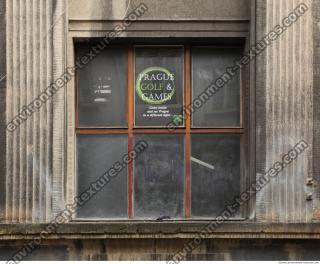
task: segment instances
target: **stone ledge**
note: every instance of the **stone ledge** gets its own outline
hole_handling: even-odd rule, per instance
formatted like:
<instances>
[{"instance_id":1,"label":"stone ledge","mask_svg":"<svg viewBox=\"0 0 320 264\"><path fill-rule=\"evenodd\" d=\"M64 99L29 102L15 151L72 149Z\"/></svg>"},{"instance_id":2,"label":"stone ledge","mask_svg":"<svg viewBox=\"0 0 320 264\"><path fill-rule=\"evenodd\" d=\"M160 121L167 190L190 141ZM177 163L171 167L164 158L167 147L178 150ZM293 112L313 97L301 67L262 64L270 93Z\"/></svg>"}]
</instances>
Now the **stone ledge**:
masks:
<instances>
[{"instance_id":1,"label":"stone ledge","mask_svg":"<svg viewBox=\"0 0 320 264\"><path fill-rule=\"evenodd\" d=\"M47 239L88 239L99 238L103 239L110 238L193 238L208 222L181 222L166 221L162 222L73 222L59 225L55 233L50 234ZM229 222L223 224L213 232L207 235L207 238L242 238L281 239L285 238L290 239L320 239L320 223L299 224L265 223L261 224L246 222ZM0 240L9 239L28 239L40 234L41 231L45 230L46 224L0 224Z\"/></svg>"}]
</instances>

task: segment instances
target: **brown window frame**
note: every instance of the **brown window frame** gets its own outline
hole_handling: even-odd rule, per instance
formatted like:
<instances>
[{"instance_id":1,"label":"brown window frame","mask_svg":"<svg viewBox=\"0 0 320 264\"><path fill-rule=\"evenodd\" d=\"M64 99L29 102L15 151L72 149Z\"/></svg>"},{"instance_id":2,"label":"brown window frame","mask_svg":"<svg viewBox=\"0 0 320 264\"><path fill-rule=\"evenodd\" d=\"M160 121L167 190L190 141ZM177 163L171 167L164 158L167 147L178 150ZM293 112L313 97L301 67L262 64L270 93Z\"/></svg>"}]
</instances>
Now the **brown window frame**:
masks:
<instances>
[{"instance_id":1,"label":"brown window frame","mask_svg":"<svg viewBox=\"0 0 320 264\"><path fill-rule=\"evenodd\" d=\"M113 127L107 128L87 127L83 128L78 126L79 103L78 80L78 75L76 72L75 97L75 136L80 135L97 135L124 134L128 135L128 152L132 151L134 147L134 134L184 134L185 138L185 159L184 210L184 219L195 220L191 215L191 134L235 134L240 135L240 173L241 191L244 187L245 182L243 166L245 165L243 154L245 155L245 138L247 131L244 120L246 120L245 109L245 86L243 76L244 76L243 67L240 71L240 127L200 128L202 127L192 128L192 117L184 112L184 127L177 127L173 130L169 131L167 127L134 127L134 108L135 98L134 94L135 86L135 47L183 47L183 64L184 74L183 78L184 92L184 106L189 106L192 102L192 64L191 47L216 48L239 48L243 51L244 47L239 45L238 46L226 45L187 45L183 44L171 45L154 45L150 44L144 45L137 45L131 44L129 45L120 45L127 47L127 98L127 127ZM128 164L128 220L134 219L133 210L133 197L134 179L133 162ZM241 207L241 212L245 213L247 208Z\"/></svg>"}]
</instances>

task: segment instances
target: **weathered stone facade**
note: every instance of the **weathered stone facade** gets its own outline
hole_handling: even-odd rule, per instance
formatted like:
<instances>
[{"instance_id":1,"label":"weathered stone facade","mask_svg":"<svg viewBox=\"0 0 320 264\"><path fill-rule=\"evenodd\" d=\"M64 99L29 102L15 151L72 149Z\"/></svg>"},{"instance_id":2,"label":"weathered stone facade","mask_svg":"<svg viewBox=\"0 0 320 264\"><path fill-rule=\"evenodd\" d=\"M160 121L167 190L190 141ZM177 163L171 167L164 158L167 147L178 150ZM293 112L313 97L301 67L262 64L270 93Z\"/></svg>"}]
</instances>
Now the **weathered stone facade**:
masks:
<instances>
[{"instance_id":1,"label":"weathered stone facade","mask_svg":"<svg viewBox=\"0 0 320 264\"><path fill-rule=\"evenodd\" d=\"M320 110L319 105L320 63L320 2L316 0L251 0L232 0L166 1L165 5L155 0L145 0L148 12L120 35L124 38L162 38L169 37L190 38L243 39L247 49L261 39L277 24L302 2L310 9L250 64L246 73L248 124L248 183L253 182L266 172L272 164L303 138L309 145L306 153L257 194L256 199L249 202L248 219L242 222L226 223L213 233L193 252L187 255L185 259L212 260L230 260L319 259L320 216L319 151ZM0 178L2 182L0 189L0 258L7 259L9 253L17 250L27 239L31 239L42 231L45 223L50 222L74 197L75 165L74 141L75 85L73 79L38 111L13 132L6 131L6 126L21 109L62 74L66 67L74 64L74 43L81 38L102 37L129 13L141 1L97 0L93 1L81 0L1 0L0 5L0 49L4 51L0 55L0 128L3 132L0 136ZM160 223L156 222L90 223L72 223L60 225L56 232L46 237L38 251L33 252L31 259L80 259L163 260L169 258L189 239L195 236L205 222Z\"/></svg>"}]
</instances>

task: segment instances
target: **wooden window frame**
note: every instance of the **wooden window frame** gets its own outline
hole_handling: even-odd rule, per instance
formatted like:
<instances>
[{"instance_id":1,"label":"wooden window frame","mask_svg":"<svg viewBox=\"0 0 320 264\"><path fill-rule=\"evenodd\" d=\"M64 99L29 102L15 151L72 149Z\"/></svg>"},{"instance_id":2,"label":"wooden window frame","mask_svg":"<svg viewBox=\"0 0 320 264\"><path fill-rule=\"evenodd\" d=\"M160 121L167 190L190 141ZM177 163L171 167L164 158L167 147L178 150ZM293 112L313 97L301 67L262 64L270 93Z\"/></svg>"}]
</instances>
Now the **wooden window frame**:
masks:
<instances>
[{"instance_id":1,"label":"wooden window frame","mask_svg":"<svg viewBox=\"0 0 320 264\"><path fill-rule=\"evenodd\" d=\"M121 44L127 48L127 98L127 127L110 127L106 128L90 127L78 127L79 101L79 97L78 73L76 73L75 94L75 136L80 135L87 135L124 134L128 135L128 152L132 151L134 147L134 134L183 134L185 137L185 176L184 180L185 184L184 197L184 218L177 220L199 220L199 218L193 217L191 215L191 134L233 134L240 135L240 173L241 191L246 187L246 180L243 180L244 176L243 167L245 162L243 156L247 154L244 150L244 142L247 129L244 120L246 120L245 109L244 84L243 75L243 69L240 69L240 127L234 127L204 128L198 127L192 128L192 117L184 112L184 127L177 127L173 130L169 131L167 127L134 127L134 111L135 97L134 93L135 87L135 47L183 47L183 86L184 106L191 105L192 101L192 62L191 51L192 47L215 48L240 48L243 53L244 46L218 45L190 45L186 44L168 45L156 45L149 44L145 45ZM133 162L128 164L128 220L134 220L133 207L133 198L134 179ZM240 221L246 218L246 208L239 208L244 216ZM239 220L238 218L233 220Z\"/></svg>"}]
</instances>

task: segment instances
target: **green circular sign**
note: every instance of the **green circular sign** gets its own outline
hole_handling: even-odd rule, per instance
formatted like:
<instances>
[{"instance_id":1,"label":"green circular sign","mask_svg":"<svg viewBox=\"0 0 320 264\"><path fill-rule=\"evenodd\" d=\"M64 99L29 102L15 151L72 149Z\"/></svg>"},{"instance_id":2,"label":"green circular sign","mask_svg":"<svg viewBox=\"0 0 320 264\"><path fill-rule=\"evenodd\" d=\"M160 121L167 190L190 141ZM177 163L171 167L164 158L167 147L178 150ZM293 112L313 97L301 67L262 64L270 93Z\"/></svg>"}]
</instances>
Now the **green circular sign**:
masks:
<instances>
[{"instance_id":1,"label":"green circular sign","mask_svg":"<svg viewBox=\"0 0 320 264\"><path fill-rule=\"evenodd\" d=\"M175 92L174 79L174 75L168 70L164 68L160 67L150 67L143 70L139 75L136 82L136 91L141 100L149 104L163 104L172 99Z\"/></svg>"}]
</instances>

